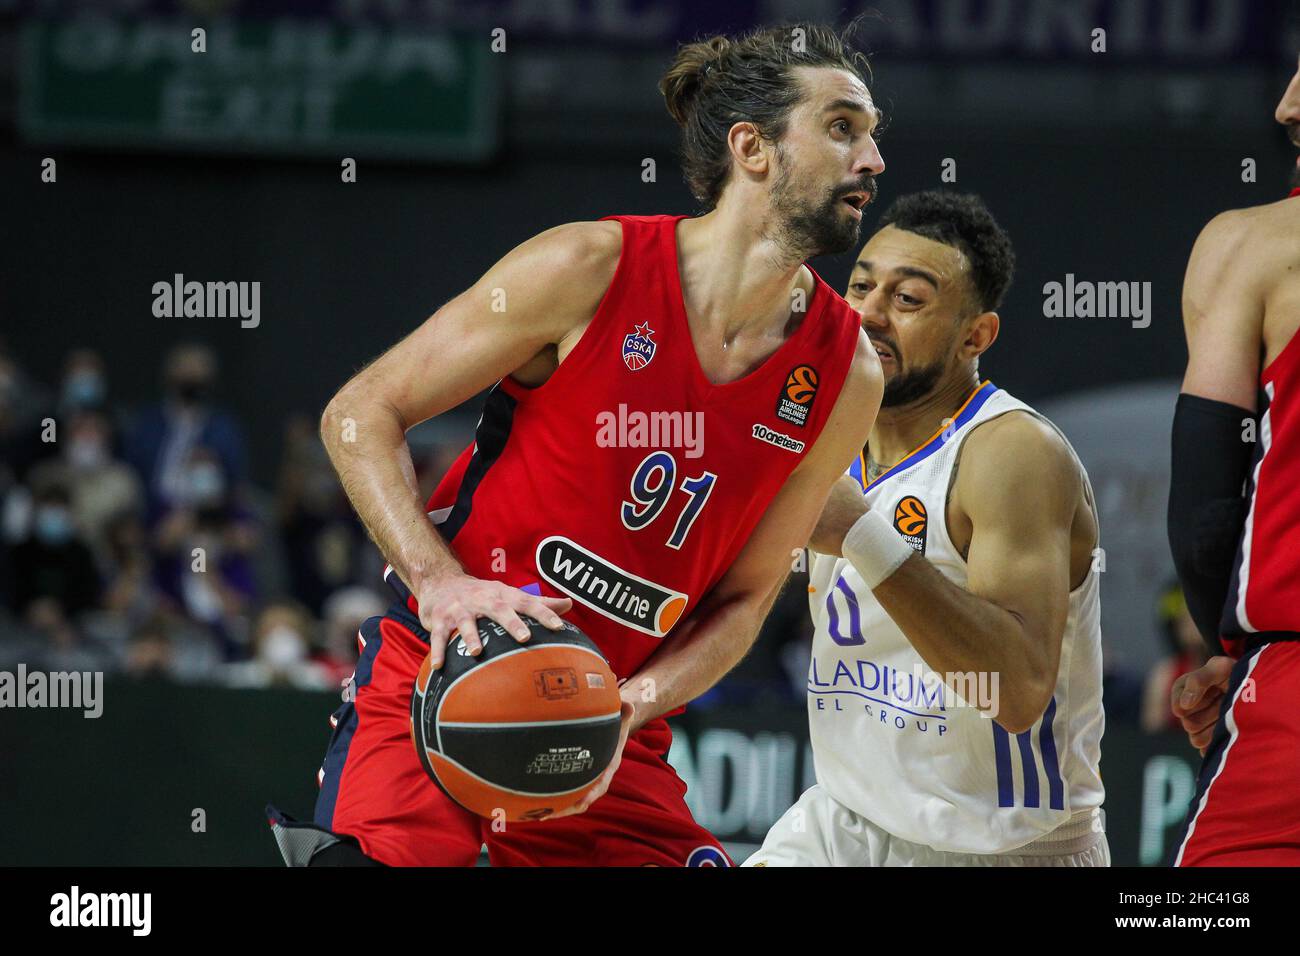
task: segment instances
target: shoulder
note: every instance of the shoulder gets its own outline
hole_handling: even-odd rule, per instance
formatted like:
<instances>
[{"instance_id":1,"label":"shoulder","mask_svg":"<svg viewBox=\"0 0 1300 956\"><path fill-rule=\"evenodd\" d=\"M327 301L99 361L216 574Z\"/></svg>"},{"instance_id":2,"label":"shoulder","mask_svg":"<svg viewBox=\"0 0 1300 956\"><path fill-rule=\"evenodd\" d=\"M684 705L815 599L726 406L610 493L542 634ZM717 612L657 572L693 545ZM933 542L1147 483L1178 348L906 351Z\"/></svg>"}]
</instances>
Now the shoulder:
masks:
<instances>
[{"instance_id":1,"label":"shoulder","mask_svg":"<svg viewBox=\"0 0 1300 956\"><path fill-rule=\"evenodd\" d=\"M871 411L873 419L883 393L884 379L879 356L871 345L866 332L858 326L854 354L849 366L841 393L841 401L848 401L859 413Z\"/></svg>"},{"instance_id":2,"label":"shoulder","mask_svg":"<svg viewBox=\"0 0 1300 956\"><path fill-rule=\"evenodd\" d=\"M587 256L599 258L617 258L621 252L623 229L621 222L614 220L567 222L545 233L553 236L555 241L565 244L569 250Z\"/></svg>"},{"instance_id":3,"label":"shoulder","mask_svg":"<svg viewBox=\"0 0 1300 956\"><path fill-rule=\"evenodd\" d=\"M551 270L548 274L587 276L594 282L603 277L607 285L616 267L622 251L622 225L617 221L582 221L562 224L540 233L518 246L510 255L524 261L531 268L541 268Z\"/></svg>"},{"instance_id":4,"label":"shoulder","mask_svg":"<svg viewBox=\"0 0 1300 956\"><path fill-rule=\"evenodd\" d=\"M1026 410L1018 408L1007 411L973 427L963 449L963 458L971 454L990 457L1006 455L1030 456L1036 459L1062 460L1073 464L1073 459L1068 446L1059 432L1042 418Z\"/></svg>"},{"instance_id":5,"label":"shoulder","mask_svg":"<svg viewBox=\"0 0 1300 956\"><path fill-rule=\"evenodd\" d=\"M529 316L534 329L544 332L547 341L557 342L588 321L613 280L621 254L622 230L619 221L604 222L574 222L553 227L526 240L497 261L478 281L469 293L470 298L504 317L505 310L496 307L494 299L503 293L507 296L511 313Z\"/></svg>"},{"instance_id":6,"label":"shoulder","mask_svg":"<svg viewBox=\"0 0 1300 956\"><path fill-rule=\"evenodd\" d=\"M1227 210L1216 215L1203 227L1198 235L1194 249L1202 252L1229 251L1249 235L1252 223L1256 217L1256 207Z\"/></svg>"},{"instance_id":7,"label":"shoulder","mask_svg":"<svg viewBox=\"0 0 1300 956\"><path fill-rule=\"evenodd\" d=\"M1257 343L1263 316L1263 305L1281 276L1285 276L1300 249L1300 221L1296 217L1296 207L1282 208L1284 204L1279 204L1231 210L1214 217L1200 232L1188 261L1182 292L1183 325L1193 357L1202 350L1216 362L1250 343Z\"/></svg>"},{"instance_id":8,"label":"shoulder","mask_svg":"<svg viewBox=\"0 0 1300 956\"><path fill-rule=\"evenodd\" d=\"M1078 465L1067 443L1058 431L1042 419L1026 411L1018 409L1006 412L975 427L966 440L962 449L958 482L969 488L974 484L983 492L993 488L1006 488L1014 494L1021 494L1030 488L1054 486L1073 495L1080 477Z\"/></svg>"},{"instance_id":9,"label":"shoulder","mask_svg":"<svg viewBox=\"0 0 1300 956\"><path fill-rule=\"evenodd\" d=\"M865 444L872 424L878 412L883 393L884 381L879 358L860 326L854 354L828 419L810 454L799 467L819 468L825 465L832 468L835 474L841 474Z\"/></svg>"},{"instance_id":10,"label":"shoulder","mask_svg":"<svg viewBox=\"0 0 1300 956\"><path fill-rule=\"evenodd\" d=\"M1300 246L1300 203L1293 197L1243 211L1250 213L1245 228L1245 242L1252 257L1259 257L1266 268L1271 268L1282 262L1293 268L1295 255Z\"/></svg>"},{"instance_id":11,"label":"shoulder","mask_svg":"<svg viewBox=\"0 0 1300 956\"><path fill-rule=\"evenodd\" d=\"M1230 210L1218 214L1203 227L1194 244L1189 263L1188 284L1194 289L1201 283L1216 282L1233 274L1238 277L1249 276L1268 269L1272 259L1293 249L1300 240L1300 205L1289 199L1264 205Z\"/></svg>"}]
</instances>

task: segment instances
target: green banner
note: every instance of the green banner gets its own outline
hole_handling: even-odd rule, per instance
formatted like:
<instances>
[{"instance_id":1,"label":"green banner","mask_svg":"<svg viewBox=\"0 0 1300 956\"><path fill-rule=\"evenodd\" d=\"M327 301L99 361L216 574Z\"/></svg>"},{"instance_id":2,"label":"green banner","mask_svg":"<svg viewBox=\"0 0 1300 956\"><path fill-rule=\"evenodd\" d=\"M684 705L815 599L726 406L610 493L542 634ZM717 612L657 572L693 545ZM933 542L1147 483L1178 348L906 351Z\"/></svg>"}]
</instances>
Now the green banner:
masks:
<instances>
[{"instance_id":1,"label":"green banner","mask_svg":"<svg viewBox=\"0 0 1300 956\"><path fill-rule=\"evenodd\" d=\"M482 161L495 149L498 123L498 69L487 35L299 20L198 22L173 18L124 19L91 14L66 21L27 21L21 47L19 125L26 140L39 143L349 157ZM192 30L204 29L201 53Z\"/></svg>"}]
</instances>

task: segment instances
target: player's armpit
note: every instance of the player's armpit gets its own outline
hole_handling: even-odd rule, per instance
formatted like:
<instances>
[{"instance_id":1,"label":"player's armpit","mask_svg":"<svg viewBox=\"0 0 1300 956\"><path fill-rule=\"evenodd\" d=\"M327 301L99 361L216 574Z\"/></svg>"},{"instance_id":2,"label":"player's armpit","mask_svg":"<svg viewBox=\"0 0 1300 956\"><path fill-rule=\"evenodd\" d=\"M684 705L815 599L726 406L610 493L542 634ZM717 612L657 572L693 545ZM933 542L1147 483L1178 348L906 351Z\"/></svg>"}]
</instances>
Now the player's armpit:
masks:
<instances>
[{"instance_id":1,"label":"player's armpit","mask_svg":"<svg viewBox=\"0 0 1300 956\"><path fill-rule=\"evenodd\" d=\"M1181 392L1254 410L1256 406L1265 295L1259 279L1259 271L1249 251L1249 218L1238 210L1217 215L1202 229L1189 258L1182 294L1182 308L1189 360Z\"/></svg>"}]
</instances>

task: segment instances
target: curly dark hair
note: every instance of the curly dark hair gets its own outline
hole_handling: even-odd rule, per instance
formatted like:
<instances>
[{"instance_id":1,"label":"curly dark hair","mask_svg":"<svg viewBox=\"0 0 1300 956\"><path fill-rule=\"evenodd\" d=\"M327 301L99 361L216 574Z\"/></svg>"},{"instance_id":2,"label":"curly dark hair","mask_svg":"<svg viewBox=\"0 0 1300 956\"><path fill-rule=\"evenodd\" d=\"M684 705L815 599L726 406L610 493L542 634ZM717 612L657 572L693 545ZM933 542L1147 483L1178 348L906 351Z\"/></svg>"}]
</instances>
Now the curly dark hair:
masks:
<instances>
[{"instance_id":1,"label":"curly dark hair","mask_svg":"<svg viewBox=\"0 0 1300 956\"><path fill-rule=\"evenodd\" d=\"M682 167L687 184L706 212L715 207L730 173L731 160L727 145L727 133L736 122L753 122L763 138L777 142L785 132L790 112L803 95L793 69L803 66L840 68L854 73L866 84L871 73L866 55L849 46L859 20L853 20L840 32L824 25L801 23L758 29L737 37L718 36L680 46L659 87L669 113L682 129Z\"/></svg>"},{"instance_id":2,"label":"curly dark hair","mask_svg":"<svg viewBox=\"0 0 1300 956\"><path fill-rule=\"evenodd\" d=\"M980 197L976 195L933 190L902 195L891 204L878 222L878 231L889 225L959 249L970 262L975 303L981 312L996 310L1001 304L1014 275L1015 255L1010 238L993 217Z\"/></svg>"}]
</instances>

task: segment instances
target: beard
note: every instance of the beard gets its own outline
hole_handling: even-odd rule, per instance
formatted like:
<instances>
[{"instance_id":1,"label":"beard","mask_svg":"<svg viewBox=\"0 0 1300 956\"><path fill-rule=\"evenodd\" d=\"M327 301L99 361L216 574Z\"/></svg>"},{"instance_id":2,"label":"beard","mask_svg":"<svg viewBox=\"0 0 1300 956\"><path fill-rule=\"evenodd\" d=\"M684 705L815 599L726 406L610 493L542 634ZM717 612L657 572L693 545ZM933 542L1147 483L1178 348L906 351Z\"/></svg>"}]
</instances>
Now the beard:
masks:
<instances>
[{"instance_id":1,"label":"beard","mask_svg":"<svg viewBox=\"0 0 1300 956\"><path fill-rule=\"evenodd\" d=\"M840 254L854 247L858 241L862 219L846 215L843 209L843 197L855 191L866 191L869 195L868 203L874 199L877 190L874 176L866 175L850 186L839 185L827 190L819 200L810 200L799 196L779 146L778 153L781 165L771 193L771 211L776 224L775 240L796 262L822 255Z\"/></svg>"},{"instance_id":2,"label":"beard","mask_svg":"<svg viewBox=\"0 0 1300 956\"><path fill-rule=\"evenodd\" d=\"M900 372L886 382L880 406L888 408L904 406L923 398L934 390L943 373L945 363L937 361L929 365Z\"/></svg>"}]
</instances>

